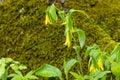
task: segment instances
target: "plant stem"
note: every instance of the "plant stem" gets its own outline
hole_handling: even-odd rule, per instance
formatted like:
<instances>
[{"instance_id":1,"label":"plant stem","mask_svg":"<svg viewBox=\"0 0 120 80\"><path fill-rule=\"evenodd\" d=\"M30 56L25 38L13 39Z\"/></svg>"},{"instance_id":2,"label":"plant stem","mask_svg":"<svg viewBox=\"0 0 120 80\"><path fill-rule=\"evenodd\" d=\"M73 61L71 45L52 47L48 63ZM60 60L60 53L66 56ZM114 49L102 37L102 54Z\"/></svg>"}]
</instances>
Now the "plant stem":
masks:
<instances>
[{"instance_id":1,"label":"plant stem","mask_svg":"<svg viewBox=\"0 0 120 80\"><path fill-rule=\"evenodd\" d=\"M66 80L68 80L68 75L66 73Z\"/></svg>"},{"instance_id":2,"label":"plant stem","mask_svg":"<svg viewBox=\"0 0 120 80\"><path fill-rule=\"evenodd\" d=\"M59 78L60 80L64 80L60 77Z\"/></svg>"},{"instance_id":3,"label":"plant stem","mask_svg":"<svg viewBox=\"0 0 120 80\"><path fill-rule=\"evenodd\" d=\"M79 53L80 53L80 49L78 50L76 50L77 55L77 59L79 63L80 74L83 75L82 64L82 60ZM75 45L77 45L76 41L74 37L75 36L72 36L75 43Z\"/></svg>"},{"instance_id":4,"label":"plant stem","mask_svg":"<svg viewBox=\"0 0 120 80\"><path fill-rule=\"evenodd\" d=\"M81 58L79 52L77 52L77 57L79 64L80 72L82 76L83 74L82 66L81 62L82 64Z\"/></svg>"}]
</instances>

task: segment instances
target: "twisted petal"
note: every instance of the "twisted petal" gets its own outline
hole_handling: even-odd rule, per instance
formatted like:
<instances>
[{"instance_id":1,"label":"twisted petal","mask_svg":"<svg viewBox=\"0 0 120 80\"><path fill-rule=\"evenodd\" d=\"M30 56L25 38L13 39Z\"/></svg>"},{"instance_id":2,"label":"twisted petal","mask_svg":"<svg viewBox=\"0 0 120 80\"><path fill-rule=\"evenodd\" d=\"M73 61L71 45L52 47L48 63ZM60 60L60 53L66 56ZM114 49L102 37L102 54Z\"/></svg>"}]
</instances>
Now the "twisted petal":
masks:
<instances>
[{"instance_id":1,"label":"twisted petal","mask_svg":"<svg viewBox=\"0 0 120 80\"><path fill-rule=\"evenodd\" d=\"M66 41L64 45L67 45L69 48L71 45L71 43L69 33L67 33L66 37Z\"/></svg>"},{"instance_id":2,"label":"twisted petal","mask_svg":"<svg viewBox=\"0 0 120 80\"><path fill-rule=\"evenodd\" d=\"M103 65L101 57L98 61L98 65L101 70L104 70Z\"/></svg>"},{"instance_id":3,"label":"twisted petal","mask_svg":"<svg viewBox=\"0 0 120 80\"><path fill-rule=\"evenodd\" d=\"M90 68L90 72L96 72L98 69L93 66L95 65L91 64Z\"/></svg>"},{"instance_id":4,"label":"twisted petal","mask_svg":"<svg viewBox=\"0 0 120 80\"><path fill-rule=\"evenodd\" d=\"M45 24L48 25L46 24L51 24L50 20L48 16L49 15L46 15L45 20Z\"/></svg>"}]
</instances>

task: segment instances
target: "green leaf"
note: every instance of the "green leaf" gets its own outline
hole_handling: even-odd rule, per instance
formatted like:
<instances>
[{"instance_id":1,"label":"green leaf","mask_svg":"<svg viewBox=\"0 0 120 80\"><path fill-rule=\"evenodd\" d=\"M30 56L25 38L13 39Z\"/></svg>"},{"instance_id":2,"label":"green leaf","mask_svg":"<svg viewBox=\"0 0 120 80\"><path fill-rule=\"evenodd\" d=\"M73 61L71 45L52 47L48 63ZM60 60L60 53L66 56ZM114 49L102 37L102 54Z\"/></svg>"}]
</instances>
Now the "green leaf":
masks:
<instances>
[{"instance_id":1,"label":"green leaf","mask_svg":"<svg viewBox=\"0 0 120 80\"><path fill-rule=\"evenodd\" d=\"M79 29L76 30L76 31L78 35L79 43L81 47L82 49L85 43L85 32L83 30Z\"/></svg>"},{"instance_id":2,"label":"green leaf","mask_svg":"<svg viewBox=\"0 0 120 80\"><path fill-rule=\"evenodd\" d=\"M77 12L81 13L87 17L88 19L89 17L85 12L84 10L80 10L70 9L69 14L72 15L72 13Z\"/></svg>"},{"instance_id":3,"label":"green leaf","mask_svg":"<svg viewBox=\"0 0 120 80\"><path fill-rule=\"evenodd\" d=\"M57 21L58 19L56 12L56 8L54 4L52 4L50 12L51 15L54 20Z\"/></svg>"},{"instance_id":4,"label":"green leaf","mask_svg":"<svg viewBox=\"0 0 120 80\"><path fill-rule=\"evenodd\" d=\"M11 74L7 77L12 77L12 79L10 80L27 80L25 78L20 71L15 71L15 74Z\"/></svg>"},{"instance_id":5,"label":"green leaf","mask_svg":"<svg viewBox=\"0 0 120 80\"><path fill-rule=\"evenodd\" d=\"M98 55L99 56L98 52L100 51L100 50L98 45L94 44L93 46L88 46L86 51L85 54L84 59L86 59L89 54L90 58L92 56L94 56L96 59Z\"/></svg>"},{"instance_id":6,"label":"green leaf","mask_svg":"<svg viewBox=\"0 0 120 80\"><path fill-rule=\"evenodd\" d=\"M89 56L87 55L90 55L90 53L93 48L94 47L90 47L88 46L84 56L84 60L85 59Z\"/></svg>"},{"instance_id":7,"label":"green leaf","mask_svg":"<svg viewBox=\"0 0 120 80\"><path fill-rule=\"evenodd\" d=\"M8 77L11 77L18 76L18 74L14 74L16 73L8 75Z\"/></svg>"},{"instance_id":8,"label":"green leaf","mask_svg":"<svg viewBox=\"0 0 120 80\"><path fill-rule=\"evenodd\" d=\"M93 77L89 75L85 75L84 78L85 80L89 80Z\"/></svg>"},{"instance_id":9,"label":"green leaf","mask_svg":"<svg viewBox=\"0 0 120 80\"><path fill-rule=\"evenodd\" d=\"M120 62L120 43L118 43L115 47L113 51L111 52L111 56L106 58L108 59L105 61L105 68L106 66L108 70L110 67L110 63L113 64L116 62L114 61L119 62Z\"/></svg>"},{"instance_id":10,"label":"green leaf","mask_svg":"<svg viewBox=\"0 0 120 80\"><path fill-rule=\"evenodd\" d=\"M106 55L107 59L105 60L105 64L104 62L106 68L108 69L106 70L110 70L111 64L114 64L115 63L111 57L107 56Z\"/></svg>"},{"instance_id":11,"label":"green leaf","mask_svg":"<svg viewBox=\"0 0 120 80\"><path fill-rule=\"evenodd\" d=\"M10 64L10 67L15 71L17 71L19 68L20 67L16 64Z\"/></svg>"},{"instance_id":12,"label":"green leaf","mask_svg":"<svg viewBox=\"0 0 120 80\"><path fill-rule=\"evenodd\" d=\"M27 69L27 66L24 65L20 65L18 68L21 70Z\"/></svg>"},{"instance_id":13,"label":"green leaf","mask_svg":"<svg viewBox=\"0 0 120 80\"><path fill-rule=\"evenodd\" d=\"M6 66L5 62L5 58L1 58L0 61L0 79L5 72L5 66Z\"/></svg>"},{"instance_id":14,"label":"green leaf","mask_svg":"<svg viewBox=\"0 0 120 80\"><path fill-rule=\"evenodd\" d=\"M68 31L72 32L73 24L73 22L70 15L66 15L66 22L65 20L66 24L66 28L68 28Z\"/></svg>"},{"instance_id":15,"label":"green leaf","mask_svg":"<svg viewBox=\"0 0 120 80\"><path fill-rule=\"evenodd\" d=\"M38 79L38 77L37 77L34 75L33 75L35 71L31 70L33 71L28 72L25 77L25 78L30 79Z\"/></svg>"},{"instance_id":16,"label":"green leaf","mask_svg":"<svg viewBox=\"0 0 120 80\"><path fill-rule=\"evenodd\" d=\"M9 63L15 61L13 59L9 58L5 58L5 63Z\"/></svg>"},{"instance_id":17,"label":"green leaf","mask_svg":"<svg viewBox=\"0 0 120 80\"><path fill-rule=\"evenodd\" d=\"M89 17L86 13L85 11L81 10L76 10L86 16L88 19Z\"/></svg>"},{"instance_id":18,"label":"green leaf","mask_svg":"<svg viewBox=\"0 0 120 80\"><path fill-rule=\"evenodd\" d=\"M80 75L78 75L78 74L74 72L69 72L78 80L84 80L84 77Z\"/></svg>"},{"instance_id":19,"label":"green leaf","mask_svg":"<svg viewBox=\"0 0 120 80\"><path fill-rule=\"evenodd\" d=\"M19 76L23 76L21 72L19 71L15 71L17 75L18 74Z\"/></svg>"},{"instance_id":20,"label":"green leaf","mask_svg":"<svg viewBox=\"0 0 120 80\"><path fill-rule=\"evenodd\" d=\"M97 63L97 59L94 58L94 56L92 56L92 63L95 67L96 68L98 69L99 68Z\"/></svg>"},{"instance_id":21,"label":"green leaf","mask_svg":"<svg viewBox=\"0 0 120 80\"><path fill-rule=\"evenodd\" d=\"M94 76L94 80L97 80L104 77L106 74L111 73L111 71L102 71L104 72L100 71L98 71L92 76Z\"/></svg>"},{"instance_id":22,"label":"green leaf","mask_svg":"<svg viewBox=\"0 0 120 80\"><path fill-rule=\"evenodd\" d=\"M80 46L73 46L74 50L75 48L76 53L80 53Z\"/></svg>"},{"instance_id":23,"label":"green leaf","mask_svg":"<svg viewBox=\"0 0 120 80\"><path fill-rule=\"evenodd\" d=\"M64 23L65 21L65 12L63 11L59 11L58 13L61 18Z\"/></svg>"},{"instance_id":24,"label":"green leaf","mask_svg":"<svg viewBox=\"0 0 120 80\"><path fill-rule=\"evenodd\" d=\"M36 72L32 70L26 74L26 76L30 76L34 74Z\"/></svg>"},{"instance_id":25,"label":"green leaf","mask_svg":"<svg viewBox=\"0 0 120 80\"><path fill-rule=\"evenodd\" d=\"M70 70L78 61L74 59L69 60L67 63L64 63L64 70L66 75L68 75L68 73Z\"/></svg>"},{"instance_id":26,"label":"green leaf","mask_svg":"<svg viewBox=\"0 0 120 80\"><path fill-rule=\"evenodd\" d=\"M1 78L3 80L7 80L8 72L6 69L5 71Z\"/></svg>"},{"instance_id":27,"label":"green leaf","mask_svg":"<svg viewBox=\"0 0 120 80\"><path fill-rule=\"evenodd\" d=\"M70 15L73 15L71 14L75 12L78 11L74 9L70 9L69 12Z\"/></svg>"},{"instance_id":28,"label":"green leaf","mask_svg":"<svg viewBox=\"0 0 120 80\"><path fill-rule=\"evenodd\" d=\"M34 75L32 75L26 78L27 79L31 79L29 80L34 79L38 79L38 77Z\"/></svg>"},{"instance_id":29,"label":"green leaf","mask_svg":"<svg viewBox=\"0 0 120 80\"><path fill-rule=\"evenodd\" d=\"M52 5L48 7L46 13L49 17L51 22L54 23L58 20L57 14L56 13L56 9L54 4L52 4Z\"/></svg>"},{"instance_id":30,"label":"green leaf","mask_svg":"<svg viewBox=\"0 0 120 80\"><path fill-rule=\"evenodd\" d=\"M11 79L12 80L28 80L23 78L25 77L20 76L16 76Z\"/></svg>"},{"instance_id":31,"label":"green leaf","mask_svg":"<svg viewBox=\"0 0 120 80\"><path fill-rule=\"evenodd\" d=\"M120 63L115 63L113 64L112 65L111 70L113 74L117 77L120 77Z\"/></svg>"},{"instance_id":32,"label":"green leaf","mask_svg":"<svg viewBox=\"0 0 120 80\"><path fill-rule=\"evenodd\" d=\"M115 58L118 63L120 60L120 44L119 42L111 53L112 54L111 57L114 61L115 60Z\"/></svg>"},{"instance_id":33,"label":"green leaf","mask_svg":"<svg viewBox=\"0 0 120 80\"><path fill-rule=\"evenodd\" d=\"M107 56L107 60L112 64L114 64L115 63L112 58Z\"/></svg>"},{"instance_id":34,"label":"green leaf","mask_svg":"<svg viewBox=\"0 0 120 80\"><path fill-rule=\"evenodd\" d=\"M46 64L44 65L43 65L35 71L35 75L41 76L44 77L59 77L60 79L61 80L62 80L62 75L61 71L57 68L51 65L47 64Z\"/></svg>"}]
</instances>

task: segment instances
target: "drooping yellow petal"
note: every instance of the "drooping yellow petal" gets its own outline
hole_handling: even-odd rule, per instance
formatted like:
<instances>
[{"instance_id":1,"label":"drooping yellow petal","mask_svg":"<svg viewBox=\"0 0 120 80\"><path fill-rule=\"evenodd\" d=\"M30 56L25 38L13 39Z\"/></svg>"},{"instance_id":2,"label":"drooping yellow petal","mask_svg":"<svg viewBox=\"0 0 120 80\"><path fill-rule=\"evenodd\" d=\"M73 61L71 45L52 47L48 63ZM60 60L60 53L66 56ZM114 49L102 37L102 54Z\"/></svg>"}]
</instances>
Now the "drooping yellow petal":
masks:
<instances>
[{"instance_id":1,"label":"drooping yellow petal","mask_svg":"<svg viewBox=\"0 0 120 80\"><path fill-rule=\"evenodd\" d=\"M45 20L45 24L48 25L46 24L51 24L50 20L48 16L49 15L46 15Z\"/></svg>"},{"instance_id":2,"label":"drooping yellow petal","mask_svg":"<svg viewBox=\"0 0 120 80\"><path fill-rule=\"evenodd\" d=\"M65 45L69 44L68 43L67 41L68 41L66 36L66 40L64 44Z\"/></svg>"},{"instance_id":3,"label":"drooping yellow petal","mask_svg":"<svg viewBox=\"0 0 120 80\"><path fill-rule=\"evenodd\" d=\"M90 72L92 72L94 68L94 66L92 64L90 67Z\"/></svg>"},{"instance_id":4,"label":"drooping yellow petal","mask_svg":"<svg viewBox=\"0 0 120 80\"><path fill-rule=\"evenodd\" d=\"M90 72L96 72L98 69L93 66L95 65L91 64L90 68Z\"/></svg>"},{"instance_id":5,"label":"drooping yellow petal","mask_svg":"<svg viewBox=\"0 0 120 80\"><path fill-rule=\"evenodd\" d=\"M102 64L102 60L103 59L99 58L97 64L99 68L99 69L100 69L103 70L104 70L103 63ZM96 68L92 63L90 67L90 72L96 72L98 69L98 68Z\"/></svg>"},{"instance_id":6,"label":"drooping yellow petal","mask_svg":"<svg viewBox=\"0 0 120 80\"><path fill-rule=\"evenodd\" d=\"M98 63L97 63L100 69L103 70L104 70L102 60L103 59L99 58Z\"/></svg>"},{"instance_id":7,"label":"drooping yellow petal","mask_svg":"<svg viewBox=\"0 0 120 80\"><path fill-rule=\"evenodd\" d=\"M67 45L69 48L71 45L71 43L69 33L67 33L66 37L66 41L64 45Z\"/></svg>"},{"instance_id":8,"label":"drooping yellow petal","mask_svg":"<svg viewBox=\"0 0 120 80\"><path fill-rule=\"evenodd\" d=\"M68 47L72 46L71 45L70 37L68 33Z\"/></svg>"}]
</instances>

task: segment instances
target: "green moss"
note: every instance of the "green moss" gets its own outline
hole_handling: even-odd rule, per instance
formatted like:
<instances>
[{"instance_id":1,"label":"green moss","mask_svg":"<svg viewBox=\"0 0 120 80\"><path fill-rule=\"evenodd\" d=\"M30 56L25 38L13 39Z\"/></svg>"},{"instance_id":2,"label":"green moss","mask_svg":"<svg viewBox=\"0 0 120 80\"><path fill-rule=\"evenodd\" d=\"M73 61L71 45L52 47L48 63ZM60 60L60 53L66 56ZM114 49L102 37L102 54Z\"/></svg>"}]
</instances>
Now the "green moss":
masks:
<instances>
[{"instance_id":1,"label":"green moss","mask_svg":"<svg viewBox=\"0 0 120 80\"><path fill-rule=\"evenodd\" d=\"M39 0L31 0L27 1L23 0L10 0L10 2L9 3L0 5L0 57L10 57L21 62L22 63L27 65L29 69L34 69L45 63L48 63L56 66L62 69L63 71L63 67L62 67L64 59L68 60L72 58L76 58L76 54L72 48L68 48L63 45L65 41L64 32L64 26L61 26L59 22L52 26L46 26L44 23L45 14L45 10L47 6L47 1ZM83 16L83 15L76 13L74 17L76 24L77 27L82 29L85 30L87 38L84 50L86 49L86 46L92 45L96 43L100 46L103 51L104 49L108 52L110 52L113 48L116 43L115 41L120 41L120 32L119 27L120 29L120 24L119 22L120 18L117 16L120 16L119 11L120 11L118 7L120 7L114 1L114 6L117 6L111 10L111 7L113 7L112 3L109 5L105 2L98 0L94 7L91 7L89 2L81 4L80 0L68 0L65 5L67 9L73 8L76 9L81 9L86 11L87 13L91 18L90 20ZM86 62L85 61L83 64L85 72L86 74L87 72L86 66ZM106 48L107 47L105 46L109 44L113 45ZM115 12L115 15L112 15L113 12ZM59 5L59 2L55 4ZM83 53L82 56L85 52L81 52ZM120 0L116 1L119 2L119 1ZM22 10L22 12L19 11Z\"/></svg>"}]
</instances>

